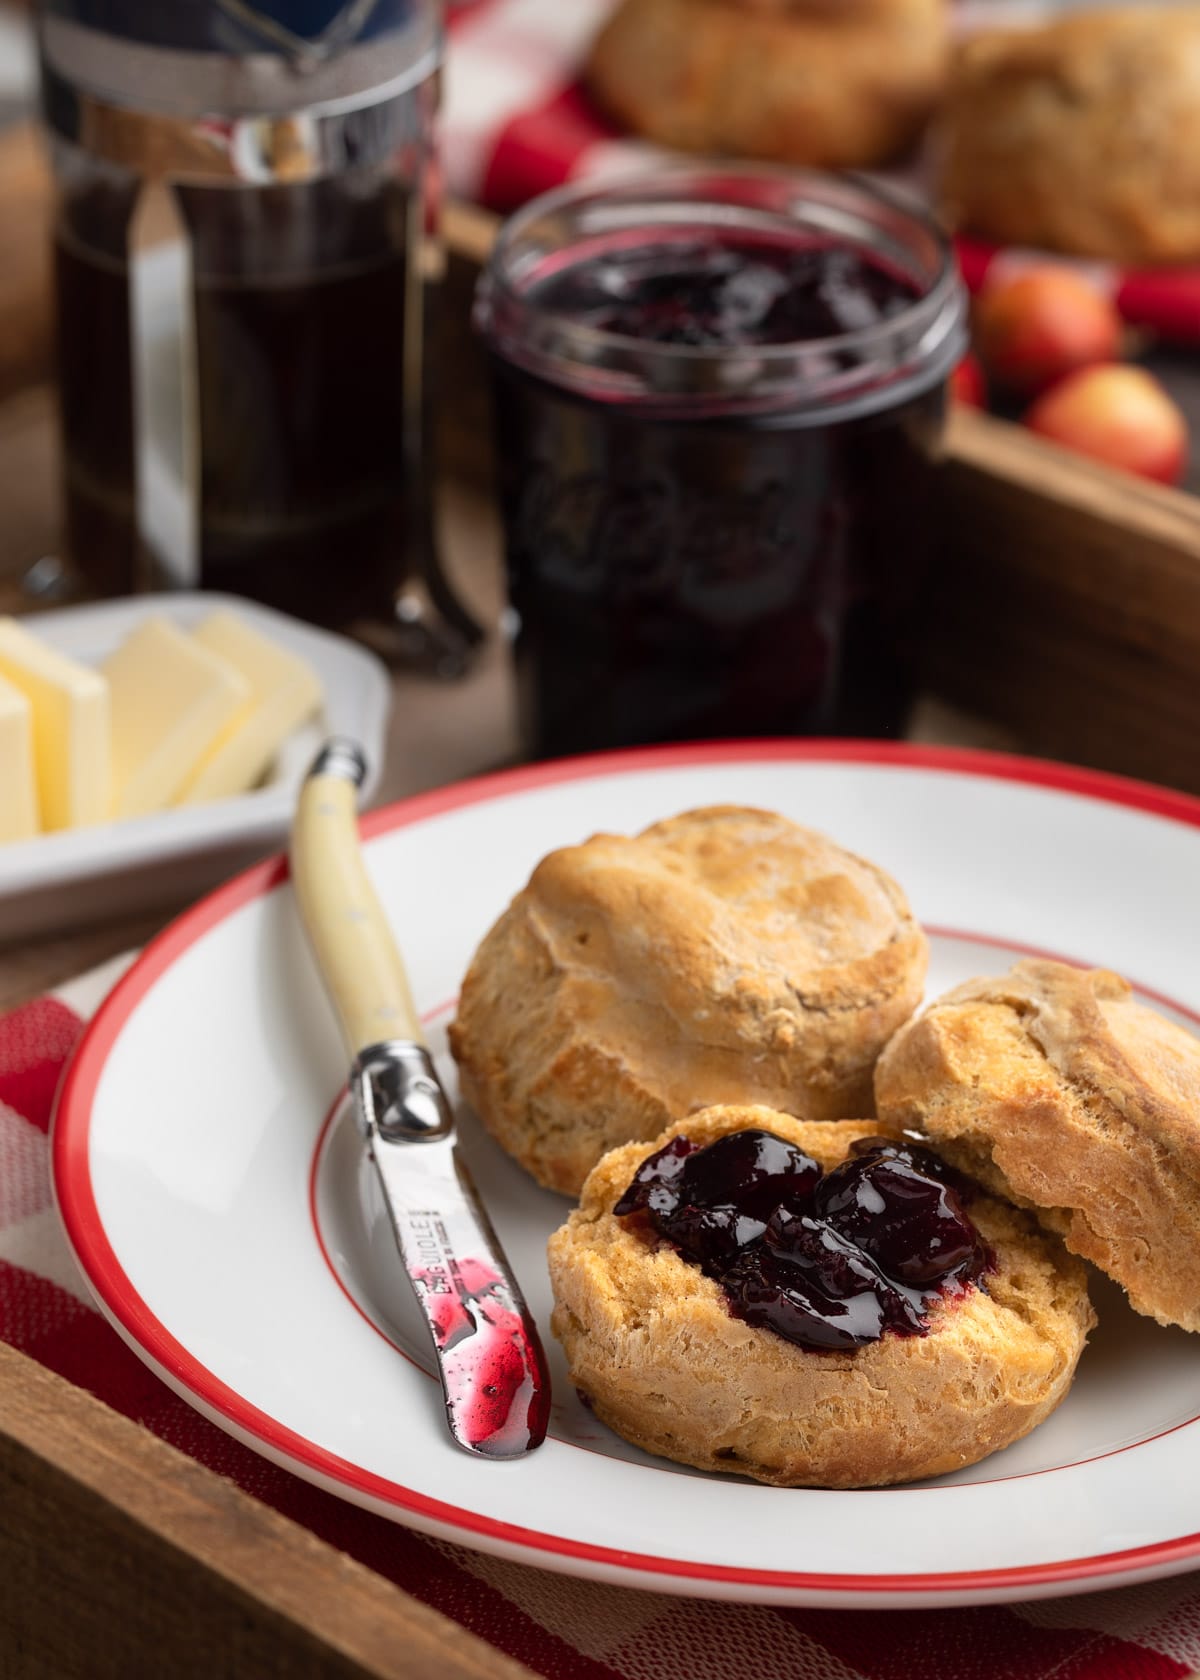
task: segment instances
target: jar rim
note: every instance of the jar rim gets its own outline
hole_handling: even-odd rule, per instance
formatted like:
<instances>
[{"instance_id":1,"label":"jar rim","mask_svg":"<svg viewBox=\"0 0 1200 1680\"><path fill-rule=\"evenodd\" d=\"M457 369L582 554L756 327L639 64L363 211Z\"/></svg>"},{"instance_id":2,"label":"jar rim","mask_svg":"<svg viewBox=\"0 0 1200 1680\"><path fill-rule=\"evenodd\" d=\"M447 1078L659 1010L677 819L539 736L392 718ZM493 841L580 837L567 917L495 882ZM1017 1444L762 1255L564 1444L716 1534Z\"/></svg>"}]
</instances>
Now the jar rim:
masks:
<instances>
[{"instance_id":1,"label":"jar rim","mask_svg":"<svg viewBox=\"0 0 1200 1680\"><path fill-rule=\"evenodd\" d=\"M622 175L617 181L568 183L529 202L504 222L477 287L474 323L494 353L540 378L603 401L719 409L806 406L806 397L826 411L844 401L875 408L898 401L897 383L924 388L945 378L965 347L966 299L951 239L927 207L872 178L849 172L836 175L766 164L680 162ZM638 226L737 229L754 225L831 236L849 245L886 253L923 289L911 302L879 322L829 335L735 348L648 340L581 321L537 299L536 284L547 264L531 247L536 228L571 227L590 216L599 223L592 231L574 231L557 249L564 252ZM814 360L851 364L824 379L813 380ZM868 396L881 383L888 388L877 402ZM928 274L917 274L918 246Z\"/></svg>"}]
</instances>

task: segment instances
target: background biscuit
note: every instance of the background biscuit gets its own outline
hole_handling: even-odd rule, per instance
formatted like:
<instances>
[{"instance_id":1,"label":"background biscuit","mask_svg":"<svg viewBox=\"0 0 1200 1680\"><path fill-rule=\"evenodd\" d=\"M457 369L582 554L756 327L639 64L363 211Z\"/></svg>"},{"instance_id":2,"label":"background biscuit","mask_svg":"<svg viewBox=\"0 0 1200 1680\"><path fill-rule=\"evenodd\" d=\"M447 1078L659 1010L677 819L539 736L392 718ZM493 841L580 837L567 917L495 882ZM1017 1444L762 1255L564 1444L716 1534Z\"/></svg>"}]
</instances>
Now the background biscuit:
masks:
<instances>
[{"instance_id":1,"label":"background biscuit","mask_svg":"<svg viewBox=\"0 0 1200 1680\"><path fill-rule=\"evenodd\" d=\"M484 939L465 978L450 1039L465 1095L502 1146L547 1187L575 1194L598 1157L618 1143L653 1137L677 1117L717 1102L749 1101L820 1119L872 1112L872 1071L879 1051L922 998L928 947L900 889L882 870L777 814L735 807L713 807L658 823L634 839L605 835L549 855Z\"/></svg>"},{"instance_id":2,"label":"background biscuit","mask_svg":"<svg viewBox=\"0 0 1200 1680\"><path fill-rule=\"evenodd\" d=\"M1027 960L1000 978L969 981L935 1002L890 1044L876 1069L878 1112L893 1124L920 1129L946 1158L1000 1194L1035 1209L1043 1224L1061 1233L1069 1248L1095 1263L1124 1287L1135 1310L1165 1323L1200 1331L1200 1039L1134 999L1127 983L1114 973Z\"/></svg>"}]
</instances>

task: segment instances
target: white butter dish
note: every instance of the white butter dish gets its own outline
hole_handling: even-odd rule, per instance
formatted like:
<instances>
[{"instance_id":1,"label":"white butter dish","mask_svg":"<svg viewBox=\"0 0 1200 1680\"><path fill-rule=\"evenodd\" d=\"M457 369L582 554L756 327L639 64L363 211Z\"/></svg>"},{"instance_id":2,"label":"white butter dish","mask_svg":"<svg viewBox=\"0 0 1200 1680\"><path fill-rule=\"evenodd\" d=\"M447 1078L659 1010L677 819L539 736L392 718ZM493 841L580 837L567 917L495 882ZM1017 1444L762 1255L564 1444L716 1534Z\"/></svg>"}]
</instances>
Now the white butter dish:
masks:
<instances>
[{"instance_id":1,"label":"white butter dish","mask_svg":"<svg viewBox=\"0 0 1200 1680\"><path fill-rule=\"evenodd\" d=\"M27 619L28 627L49 645L88 664L100 664L148 617L165 617L184 629L193 627L219 609L234 611L250 626L308 662L321 682L324 698L320 713L290 736L264 785L241 795L106 824L45 835L0 846L0 948L14 940L186 901L279 847L287 834L298 785L322 740L332 734L352 736L364 749L369 768L364 795L372 793L381 771L391 690L383 663L357 644L245 599L204 591L141 596L39 613Z\"/></svg>"}]
</instances>

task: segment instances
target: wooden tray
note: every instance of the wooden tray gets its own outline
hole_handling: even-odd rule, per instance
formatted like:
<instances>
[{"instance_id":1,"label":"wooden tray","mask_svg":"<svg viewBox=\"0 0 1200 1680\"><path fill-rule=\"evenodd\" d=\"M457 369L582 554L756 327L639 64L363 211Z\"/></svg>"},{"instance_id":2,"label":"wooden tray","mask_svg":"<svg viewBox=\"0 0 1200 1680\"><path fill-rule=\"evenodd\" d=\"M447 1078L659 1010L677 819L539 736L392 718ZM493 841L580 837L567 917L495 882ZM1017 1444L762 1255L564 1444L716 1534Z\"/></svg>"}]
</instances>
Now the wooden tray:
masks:
<instances>
[{"instance_id":1,"label":"wooden tray","mask_svg":"<svg viewBox=\"0 0 1200 1680\"><path fill-rule=\"evenodd\" d=\"M0 1342L0 1672L9 1680L129 1680L150 1674L177 1680L268 1680L519 1680L531 1680L530 1672L359 1564L40 1366Z\"/></svg>"}]
</instances>

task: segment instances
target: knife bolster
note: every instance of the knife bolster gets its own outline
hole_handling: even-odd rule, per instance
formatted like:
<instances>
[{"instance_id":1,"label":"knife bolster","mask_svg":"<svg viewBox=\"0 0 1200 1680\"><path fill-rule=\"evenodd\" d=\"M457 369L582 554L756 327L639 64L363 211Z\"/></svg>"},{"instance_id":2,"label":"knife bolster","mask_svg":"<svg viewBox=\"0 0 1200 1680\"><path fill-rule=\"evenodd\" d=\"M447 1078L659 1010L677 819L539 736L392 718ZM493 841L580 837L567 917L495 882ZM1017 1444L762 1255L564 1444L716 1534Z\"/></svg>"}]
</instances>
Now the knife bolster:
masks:
<instances>
[{"instance_id":1,"label":"knife bolster","mask_svg":"<svg viewBox=\"0 0 1200 1680\"><path fill-rule=\"evenodd\" d=\"M365 1047L354 1059L351 1071L351 1084L360 1125L369 1139L398 1143L437 1141L453 1134L454 1115L425 1046L406 1041L385 1041Z\"/></svg>"}]
</instances>

